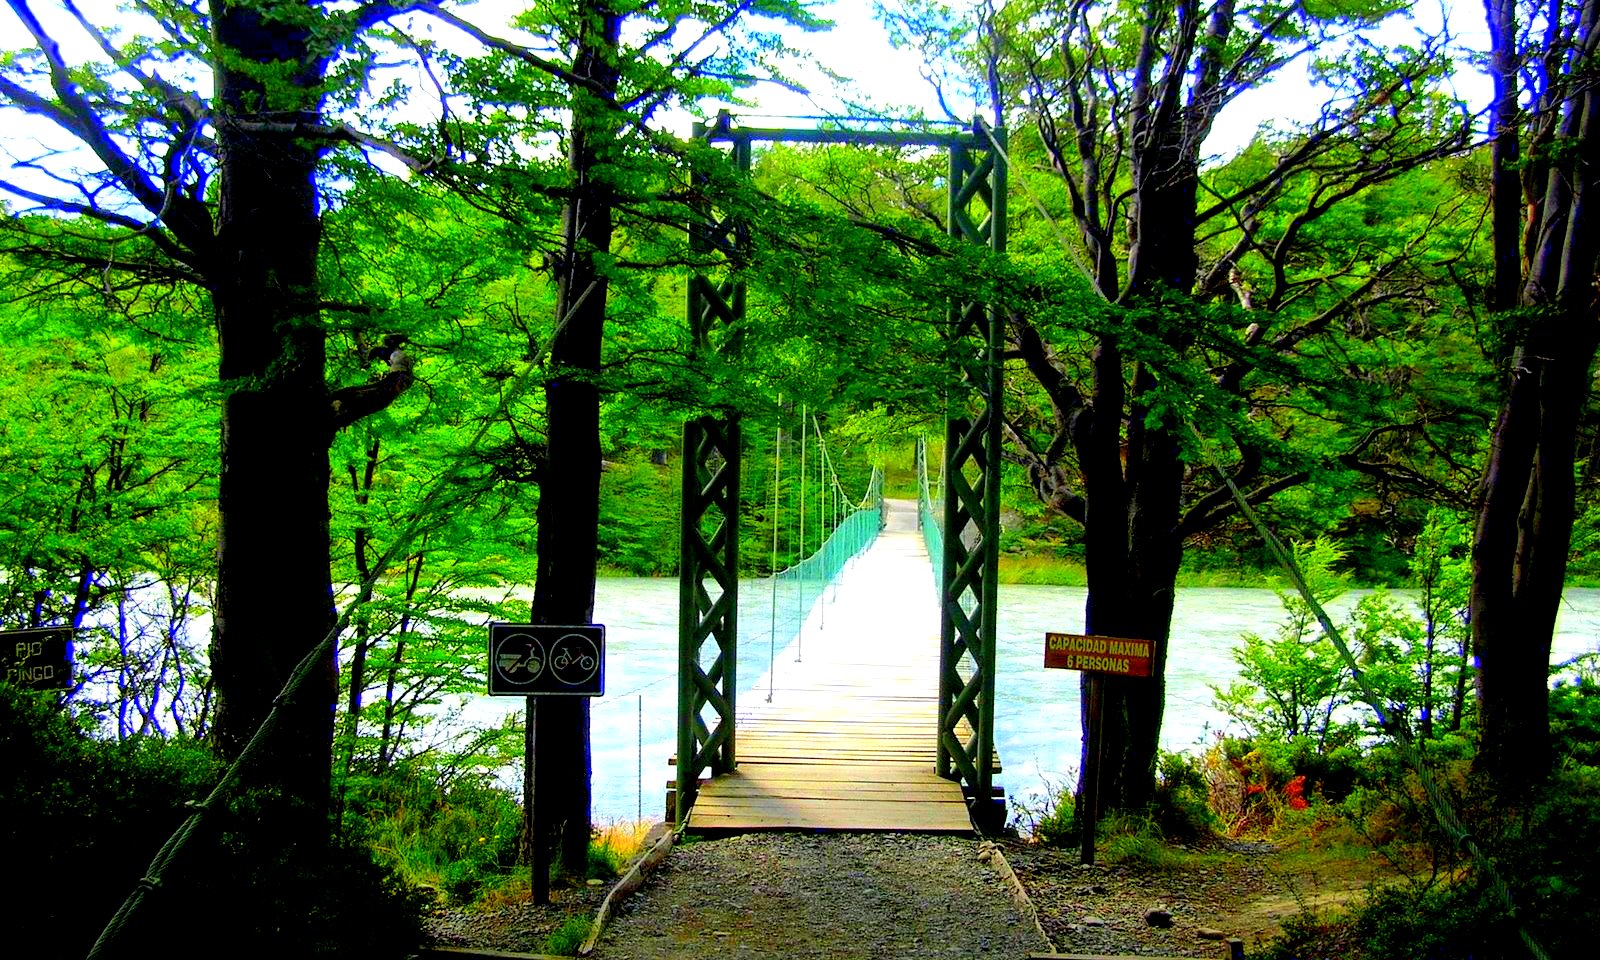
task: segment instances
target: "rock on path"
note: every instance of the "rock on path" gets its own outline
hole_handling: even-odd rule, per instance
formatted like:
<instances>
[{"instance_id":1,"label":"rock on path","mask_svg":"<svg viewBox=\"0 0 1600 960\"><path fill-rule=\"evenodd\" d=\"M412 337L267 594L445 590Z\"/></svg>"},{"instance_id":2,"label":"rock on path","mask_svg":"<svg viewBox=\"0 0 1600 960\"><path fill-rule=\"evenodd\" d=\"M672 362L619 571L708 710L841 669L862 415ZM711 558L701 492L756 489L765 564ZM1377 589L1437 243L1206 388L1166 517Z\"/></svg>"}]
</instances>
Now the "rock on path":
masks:
<instances>
[{"instance_id":1,"label":"rock on path","mask_svg":"<svg viewBox=\"0 0 1600 960\"><path fill-rule=\"evenodd\" d=\"M1049 949L1023 917L993 870L978 860L978 841L966 838L878 834L749 834L716 841L691 842L675 848L661 870L630 900L602 938L595 956L601 960L641 960L713 956L754 960L808 958L925 958L1021 957Z\"/></svg>"}]
</instances>

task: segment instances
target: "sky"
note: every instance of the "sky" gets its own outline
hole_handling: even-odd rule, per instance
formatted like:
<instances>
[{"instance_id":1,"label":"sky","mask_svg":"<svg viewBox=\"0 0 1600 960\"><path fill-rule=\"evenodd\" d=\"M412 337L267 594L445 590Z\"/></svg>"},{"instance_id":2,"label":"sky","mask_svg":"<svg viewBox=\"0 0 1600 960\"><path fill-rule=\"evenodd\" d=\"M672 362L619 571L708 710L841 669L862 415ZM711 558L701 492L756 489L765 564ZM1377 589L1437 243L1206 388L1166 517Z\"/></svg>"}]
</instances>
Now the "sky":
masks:
<instances>
[{"instance_id":1,"label":"sky","mask_svg":"<svg viewBox=\"0 0 1600 960\"><path fill-rule=\"evenodd\" d=\"M806 96L768 83L749 92L755 106L733 108L742 123L764 126L812 126L817 117L859 112L846 103L868 101L890 114L919 110L932 117L942 115L917 52L892 47L885 27L874 18L872 0L819 0L815 12L837 24L832 30L820 33L786 32L789 43L805 50L818 66L798 65L794 76L811 89ZM1243 93L1224 110L1204 148L1208 157L1225 158L1244 146L1264 123L1310 120L1324 99L1311 85L1302 66L1282 71L1268 86ZM1382 40L1414 43L1418 34L1433 32L1444 18L1465 49L1482 49L1486 42L1482 6L1478 0L1417 0L1412 19L1398 19L1382 29ZM0 132L0 165L40 152L40 140L52 146L63 142L60 134L23 121L7 110ZM466 18L497 35L514 36L505 25L510 13L522 6L521 0L487 0L461 8ZM68 56L90 54L91 48L61 11L61 0L32 0L32 6L49 22L63 26L58 35L67 42ZM1488 79L1471 66L1461 66L1456 81L1458 93L1476 110L1488 100ZM0 50L28 47L30 40L10 9L0 9ZM659 115L657 123L685 137L694 118L680 111ZM109 0L79 0L85 12L95 19L114 4ZM957 100L950 107L963 118L979 111L979 104ZM438 106L419 96L418 107L430 121ZM841 84L816 67L821 66L847 79ZM440 26L435 37L451 30ZM427 84L416 77L420 90Z\"/></svg>"},{"instance_id":2,"label":"sky","mask_svg":"<svg viewBox=\"0 0 1600 960\"><path fill-rule=\"evenodd\" d=\"M828 0L817 5L818 14L838 24L828 33L807 36L794 31L791 42L806 45L819 63L851 80L847 94L868 98L889 108L921 108L930 116L942 115L930 85L922 78L922 60L914 51L892 48L885 28L873 17L871 0ZM1206 146L1207 155L1227 157L1247 144L1263 123L1312 120L1325 98L1312 87L1303 66L1283 71L1268 86L1243 93L1224 110ZM1463 50L1485 50L1488 43L1481 0L1416 0L1411 16L1394 19L1378 33L1382 41L1417 44L1420 36L1434 34L1445 21ZM756 92L762 112L783 116L830 114L843 110L842 99L833 92L834 84L811 70L815 92L808 98L773 86ZM1469 66L1461 65L1454 83L1457 93L1474 109L1482 109L1490 99L1488 78ZM953 108L962 118L988 108L969 102ZM956 6L963 0L946 0Z\"/></svg>"}]
</instances>

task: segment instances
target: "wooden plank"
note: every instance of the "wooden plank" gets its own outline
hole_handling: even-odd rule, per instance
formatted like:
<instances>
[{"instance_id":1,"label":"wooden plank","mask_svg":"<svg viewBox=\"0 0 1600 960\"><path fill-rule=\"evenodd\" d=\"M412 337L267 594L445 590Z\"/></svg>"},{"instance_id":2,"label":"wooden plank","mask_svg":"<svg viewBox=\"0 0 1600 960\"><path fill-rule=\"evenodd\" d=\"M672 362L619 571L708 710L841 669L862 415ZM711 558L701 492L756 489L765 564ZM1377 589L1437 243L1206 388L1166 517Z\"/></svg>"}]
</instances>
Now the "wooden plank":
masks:
<instances>
[{"instance_id":1,"label":"wooden plank","mask_svg":"<svg viewBox=\"0 0 1600 960\"><path fill-rule=\"evenodd\" d=\"M965 817L966 806L958 791L955 797L921 803L907 804L900 801L836 797L821 798L766 796L729 797L717 795L700 797L696 803L696 809L709 813L722 813L730 815L739 811L774 813L783 812L799 814L830 810L837 810L854 813L879 812L897 816L905 813L904 807L935 809L944 806L959 808Z\"/></svg>"},{"instance_id":2,"label":"wooden plank","mask_svg":"<svg viewBox=\"0 0 1600 960\"><path fill-rule=\"evenodd\" d=\"M761 782L790 780L800 777L812 780L830 780L847 782L899 784L922 782L949 783L936 775L932 765L887 763L818 765L805 769L798 769L804 765L785 763L742 762L738 770L726 776L699 781L702 788L711 783Z\"/></svg>"},{"instance_id":3,"label":"wooden plank","mask_svg":"<svg viewBox=\"0 0 1600 960\"><path fill-rule=\"evenodd\" d=\"M691 816L687 830L694 833L717 832L738 832L760 830L804 830L827 831L947 833L971 835L974 831L964 809L959 816L943 815L929 807L915 808L899 816L890 816L882 811L846 812L824 808L813 816L800 818L787 813L771 816L740 815L722 816L702 812L697 805Z\"/></svg>"},{"instance_id":4,"label":"wooden plank","mask_svg":"<svg viewBox=\"0 0 1600 960\"><path fill-rule=\"evenodd\" d=\"M927 787L881 784L858 784L846 781L815 783L797 781L789 783L769 783L716 791L713 797L719 802L736 802L773 797L788 799L884 802L953 802L947 790ZM964 802L957 793L957 802Z\"/></svg>"}]
</instances>

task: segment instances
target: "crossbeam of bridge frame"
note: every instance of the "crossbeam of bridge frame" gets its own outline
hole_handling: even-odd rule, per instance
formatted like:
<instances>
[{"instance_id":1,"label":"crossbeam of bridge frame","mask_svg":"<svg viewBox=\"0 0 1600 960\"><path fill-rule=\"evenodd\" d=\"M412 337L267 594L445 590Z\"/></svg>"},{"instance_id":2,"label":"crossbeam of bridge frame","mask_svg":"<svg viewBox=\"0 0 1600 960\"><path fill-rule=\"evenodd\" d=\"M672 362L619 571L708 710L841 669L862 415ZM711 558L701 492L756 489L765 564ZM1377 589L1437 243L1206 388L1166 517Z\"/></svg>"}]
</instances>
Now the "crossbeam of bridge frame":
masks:
<instances>
[{"instance_id":1,"label":"crossbeam of bridge frame","mask_svg":"<svg viewBox=\"0 0 1600 960\"><path fill-rule=\"evenodd\" d=\"M940 590L941 620L938 773L962 780L978 827L989 833L1004 826L1004 803L992 798L1000 496L1000 458L1003 375L1003 321L996 305L965 301L950 307L948 334L952 358L960 368L968 389L950 397L944 456L944 527ZM979 119L974 141L950 144L948 234L1001 252L1006 246L1006 168L1004 130L985 128ZM958 730L964 720L971 732L965 739Z\"/></svg>"},{"instance_id":2,"label":"crossbeam of bridge frame","mask_svg":"<svg viewBox=\"0 0 1600 960\"><path fill-rule=\"evenodd\" d=\"M701 773L724 774L736 766L735 715L737 681L738 533L742 439L737 414L720 417L708 415L685 422L683 434L680 538L679 661L675 819L680 825L694 802ZM740 325L745 313L745 282L725 267L726 275L719 281L704 273L694 274L689 283L687 309L694 349L702 353L715 349L713 333L720 328L730 331L720 344L723 352L737 352ZM732 214L713 208L708 198L689 227L690 252L696 257L734 253L747 245L747 232ZM733 160L741 171L749 170L751 153L749 140L733 144ZM708 183L704 177L695 178L695 193L705 194ZM707 139L705 126L694 124L694 139ZM714 644L709 665L703 665L708 641Z\"/></svg>"},{"instance_id":3,"label":"crossbeam of bridge frame","mask_svg":"<svg viewBox=\"0 0 1600 960\"><path fill-rule=\"evenodd\" d=\"M960 367L967 388L950 398L944 468L945 551L940 589L941 629L937 770L942 777L961 780L979 826L987 831L1003 825L1004 806L993 799L994 694L1003 328L997 308L981 303L961 303L951 307L948 332L952 358ZM736 766L735 713L737 630L737 563L740 441L737 418L702 418L685 424L680 552L679 696L675 807L679 824L687 817L702 772L727 773ZM736 165L748 171L753 141L945 148L949 152L949 233L953 237L1005 250L1005 133L976 121L971 131L951 132L763 129L734 126L725 111L711 128L695 124L694 138L731 144ZM689 316L697 349L710 349L710 333L718 324L737 325L744 317L745 287L736 277L717 282L702 273L689 283ZM690 227L691 249L699 253L739 251L746 239L739 225L709 209ZM701 666L708 639L717 645L709 666ZM964 721L973 733L964 739L958 731Z\"/></svg>"}]
</instances>

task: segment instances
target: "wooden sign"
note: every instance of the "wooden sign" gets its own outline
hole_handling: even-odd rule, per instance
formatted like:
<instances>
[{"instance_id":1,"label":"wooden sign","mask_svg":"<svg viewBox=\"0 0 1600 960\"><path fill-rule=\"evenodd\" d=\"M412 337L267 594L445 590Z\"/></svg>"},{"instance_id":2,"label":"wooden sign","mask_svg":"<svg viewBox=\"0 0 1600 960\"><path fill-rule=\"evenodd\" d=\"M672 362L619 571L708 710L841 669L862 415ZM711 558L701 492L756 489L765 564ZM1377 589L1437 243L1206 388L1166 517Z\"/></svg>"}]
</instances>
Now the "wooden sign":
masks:
<instances>
[{"instance_id":1,"label":"wooden sign","mask_svg":"<svg viewBox=\"0 0 1600 960\"><path fill-rule=\"evenodd\" d=\"M4 681L25 689L42 690L66 689L72 687L72 641L73 631L69 628L44 628L0 632L0 655L4 661Z\"/></svg>"},{"instance_id":2,"label":"wooden sign","mask_svg":"<svg viewBox=\"0 0 1600 960\"><path fill-rule=\"evenodd\" d=\"M1046 668L1068 669L1131 677L1150 677L1154 648L1153 641L1060 633L1046 633L1044 664Z\"/></svg>"},{"instance_id":3,"label":"wooden sign","mask_svg":"<svg viewBox=\"0 0 1600 960\"><path fill-rule=\"evenodd\" d=\"M594 624L564 626L503 623L490 624L488 694L495 696L542 696L557 695L598 697L604 694L604 625Z\"/></svg>"}]
</instances>

